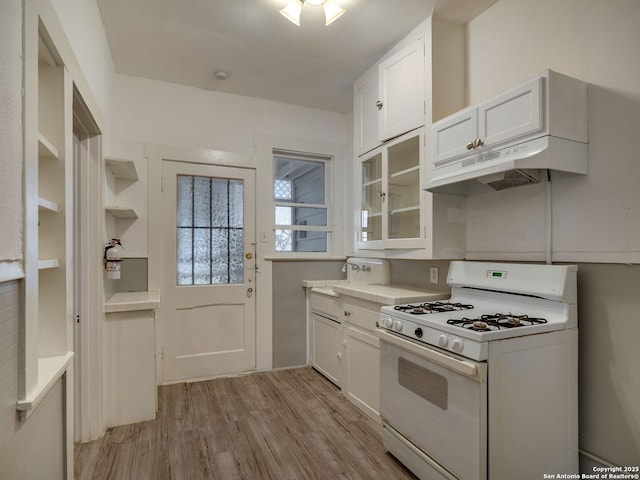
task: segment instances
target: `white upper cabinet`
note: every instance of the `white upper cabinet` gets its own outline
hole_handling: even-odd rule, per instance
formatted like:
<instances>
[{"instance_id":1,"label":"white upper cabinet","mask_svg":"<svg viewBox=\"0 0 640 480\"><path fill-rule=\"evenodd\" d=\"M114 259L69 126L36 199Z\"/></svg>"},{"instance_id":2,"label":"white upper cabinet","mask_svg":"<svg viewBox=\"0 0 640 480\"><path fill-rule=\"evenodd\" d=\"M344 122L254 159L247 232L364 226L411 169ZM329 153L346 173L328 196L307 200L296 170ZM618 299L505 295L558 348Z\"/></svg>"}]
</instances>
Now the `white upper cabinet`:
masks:
<instances>
[{"instance_id":1,"label":"white upper cabinet","mask_svg":"<svg viewBox=\"0 0 640 480\"><path fill-rule=\"evenodd\" d=\"M354 83L354 138L356 155L360 156L378 146L387 140L424 125L425 120L424 99L425 92L424 71L425 64L424 41L421 37L368 71Z\"/></svg>"},{"instance_id":2,"label":"white upper cabinet","mask_svg":"<svg viewBox=\"0 0 640 480\"><path fill-rule=\"evenodd\" d=\"M424 41L422 38L379 64L378 69L378 94L379 98L376 102L376 106L379 111L378 118L378 139L384 141L424 125L425 119L424 98L425 92L424 68L425 64Z\"/></svg>"},{"instance_id":3,"label":"white upper cabinet","mask_svg":"<svg viewBox=\"0 0 640 480\"><path fill-rule=\"evenodd\" d=\"M354 84L354 187L356 194L354 200L356 220L355 249L359 255L392 256L396 258L460 258L464 253L464 224L463 201L448 195L433 197L431 193L421 191L419 185L430 174L430 147L427 142L432 122L457 111L465 105L465 30L463 25L436 18L427 18Z\"/></svg>"},{"instance_id":4,"label":"white upper cabinet","mask_svg":"<svg viewBox=\"0 0 640 480\"><path fill-rule=\"evenodd\" d=\"M432 157L434 165L440 165L475 150L518 143L545 135L550 135L583 142L587 141L586 107L583 83L552 71L548 71L543 74L516 87L471 107L466 108L434 124L432 130Z\"/></svg>"}]
</instances>

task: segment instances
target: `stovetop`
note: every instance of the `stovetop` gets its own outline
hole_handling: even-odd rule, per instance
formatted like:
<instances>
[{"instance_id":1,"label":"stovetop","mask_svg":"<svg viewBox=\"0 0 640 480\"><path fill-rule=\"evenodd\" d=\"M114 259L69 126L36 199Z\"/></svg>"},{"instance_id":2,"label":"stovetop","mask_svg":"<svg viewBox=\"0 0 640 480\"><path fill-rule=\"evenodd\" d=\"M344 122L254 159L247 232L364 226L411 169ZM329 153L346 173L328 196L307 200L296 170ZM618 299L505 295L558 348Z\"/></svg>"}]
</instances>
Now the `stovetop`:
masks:
<instances>
[{"instance_id":1,"label":"stovetop","mask_svg":"<svg viewBox=\"0 0 640 480\"><path fill-rule=\"evenodd\" d=\"M562 302L521 295L517 295L463 288L453 288L451 299L433 302L416 302L409 304L382 307L380 316L379 327L394 333L408 337L418 342L432 345L474 359L481 360L486 358L489 342L508 338L525 336L560 330L577 326L577 317L575 306Z\"/></svg>"}]
</instances>

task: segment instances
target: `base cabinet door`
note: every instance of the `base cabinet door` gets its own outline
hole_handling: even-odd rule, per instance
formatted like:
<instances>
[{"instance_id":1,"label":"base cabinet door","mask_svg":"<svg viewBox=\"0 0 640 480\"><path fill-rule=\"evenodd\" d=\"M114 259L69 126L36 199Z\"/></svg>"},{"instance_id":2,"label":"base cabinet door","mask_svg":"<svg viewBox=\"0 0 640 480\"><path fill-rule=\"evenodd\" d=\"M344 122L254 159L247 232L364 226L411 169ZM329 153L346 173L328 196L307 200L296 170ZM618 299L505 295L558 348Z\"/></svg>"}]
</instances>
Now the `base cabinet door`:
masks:
<instances>
[{"instance_id":1,"label":"base cabinet door","mask_svg":"<svg viewBox=\"0 0 640 480\"><path fill-rule=\"evenodd\" d=\"M342 357L342 325L334 320L313 313L311 314L312 342L312 354L311 362L313 367L338 386L341 386L341 381L342 377L341 373Z\"/></svg>"},{"instance_id":2,"label":"base cabinet door","mask_svg":"<svg viewBox=\"0 0 640 480\"><path fill-rule=\"evenodd\" d=\"M344 333L345 348L343 393L349 400L374 419L379 420L380 400L380 361L379 352L380 346L379 339L372 334L345 324Z\"/></svg>"}]
</instances>

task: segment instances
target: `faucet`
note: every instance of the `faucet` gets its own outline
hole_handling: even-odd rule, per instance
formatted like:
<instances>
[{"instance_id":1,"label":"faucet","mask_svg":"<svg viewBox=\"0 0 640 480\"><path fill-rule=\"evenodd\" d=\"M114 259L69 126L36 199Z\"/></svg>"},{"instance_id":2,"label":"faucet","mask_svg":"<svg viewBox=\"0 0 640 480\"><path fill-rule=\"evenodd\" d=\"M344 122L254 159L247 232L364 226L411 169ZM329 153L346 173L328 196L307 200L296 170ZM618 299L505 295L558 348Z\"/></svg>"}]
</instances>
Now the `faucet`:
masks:
<instances>
[{"instance_id":1,"label":"faucet","mask_svg":"<svg viewBox=\"0 0 640 480\"><path fill-rule=\"evenodd\" d=\"M363 265L361 266L357 264L351 264L351 269L357 271L369 272L371 270L370 266L367 265Z\"/></svg>"}]
</instances>

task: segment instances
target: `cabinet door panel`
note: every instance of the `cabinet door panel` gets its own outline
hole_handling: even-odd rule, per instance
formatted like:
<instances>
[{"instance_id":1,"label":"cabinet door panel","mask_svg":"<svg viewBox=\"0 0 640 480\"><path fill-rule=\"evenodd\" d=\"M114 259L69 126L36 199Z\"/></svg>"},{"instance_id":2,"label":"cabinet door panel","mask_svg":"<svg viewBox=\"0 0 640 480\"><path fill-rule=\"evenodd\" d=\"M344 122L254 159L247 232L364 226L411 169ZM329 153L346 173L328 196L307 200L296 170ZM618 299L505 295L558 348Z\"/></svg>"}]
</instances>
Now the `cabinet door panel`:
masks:
<instances>
[{"instance_id":1,"label":"cabinet door panel","mask_svg":"<svg viewBox=\"0 0 640 480\"><path fill-rule=\"evenodd\" d=\"M346 356L344 393L346 397L362 410L374 419L379 420L380 388L380 368L379 341L377 337L350 327L345 327Z\"/></svg>"},{"instance_id":2,"label":"cabinet door panel","mask_svg":"<svg viewBox=\"0 0 640 480\"><path fill-rule=\"evenodd\" d=\"M424 76L424 41L417 41L412 45L402 50L385 61L381 62L378 69L379 73L379 100L383 103L378 116L378 126L379 140L384 141L414 129L424 124L425 119L424 106L425 85Z\"/></svg>"},{"instance_id":3,"label":"cabinet door panel","mask_svg":"<svg viewBox=\"0 0 640 480\"><path fill-rule=\"evenodd\" d=\"M354 145L356 153L359 156L371 150L380 144L378 140L378 110L376 103L378 100L378 83L377 70L374 69L368 74L362 77L354 85Z\"/></svg>"},{"instance_id":4,"label":"cabinet door panel","mask_svg":"<svg viewBox=\"0 0 640 480\"><path fill-rule=\"evenodd\" d=\"M476 107L472 107L463 110L439 122L434 127L432 131L432 155L434 165L438 165L452 159L468 153L467 144L477 138L478 134L478 112Z\"/></svg>"},{"instance_id":5,"label":"cabinet door panel","mask_svg":"<svg viewBox=\"0 0 640 480\"><path fill-rule=\"evenodd\" d=\"M341 326L339 323L315 314L311 314L312 328L312 365L332 382L339 386L341 383Z\"/></svg>"},{"instance_id":6,"label":"cabinet door panel","mask_svg":"<svg viewBox=\"0 0 640 480\"><path fill-rule=\"evenodd\" d=\"M479 105L478 110L479 136L484 142L485 146L497 144L539 131L544 127L544 119L542 113L542 86L543 78L541 77L507 92Z\"/></svg>"}]
</instances>

